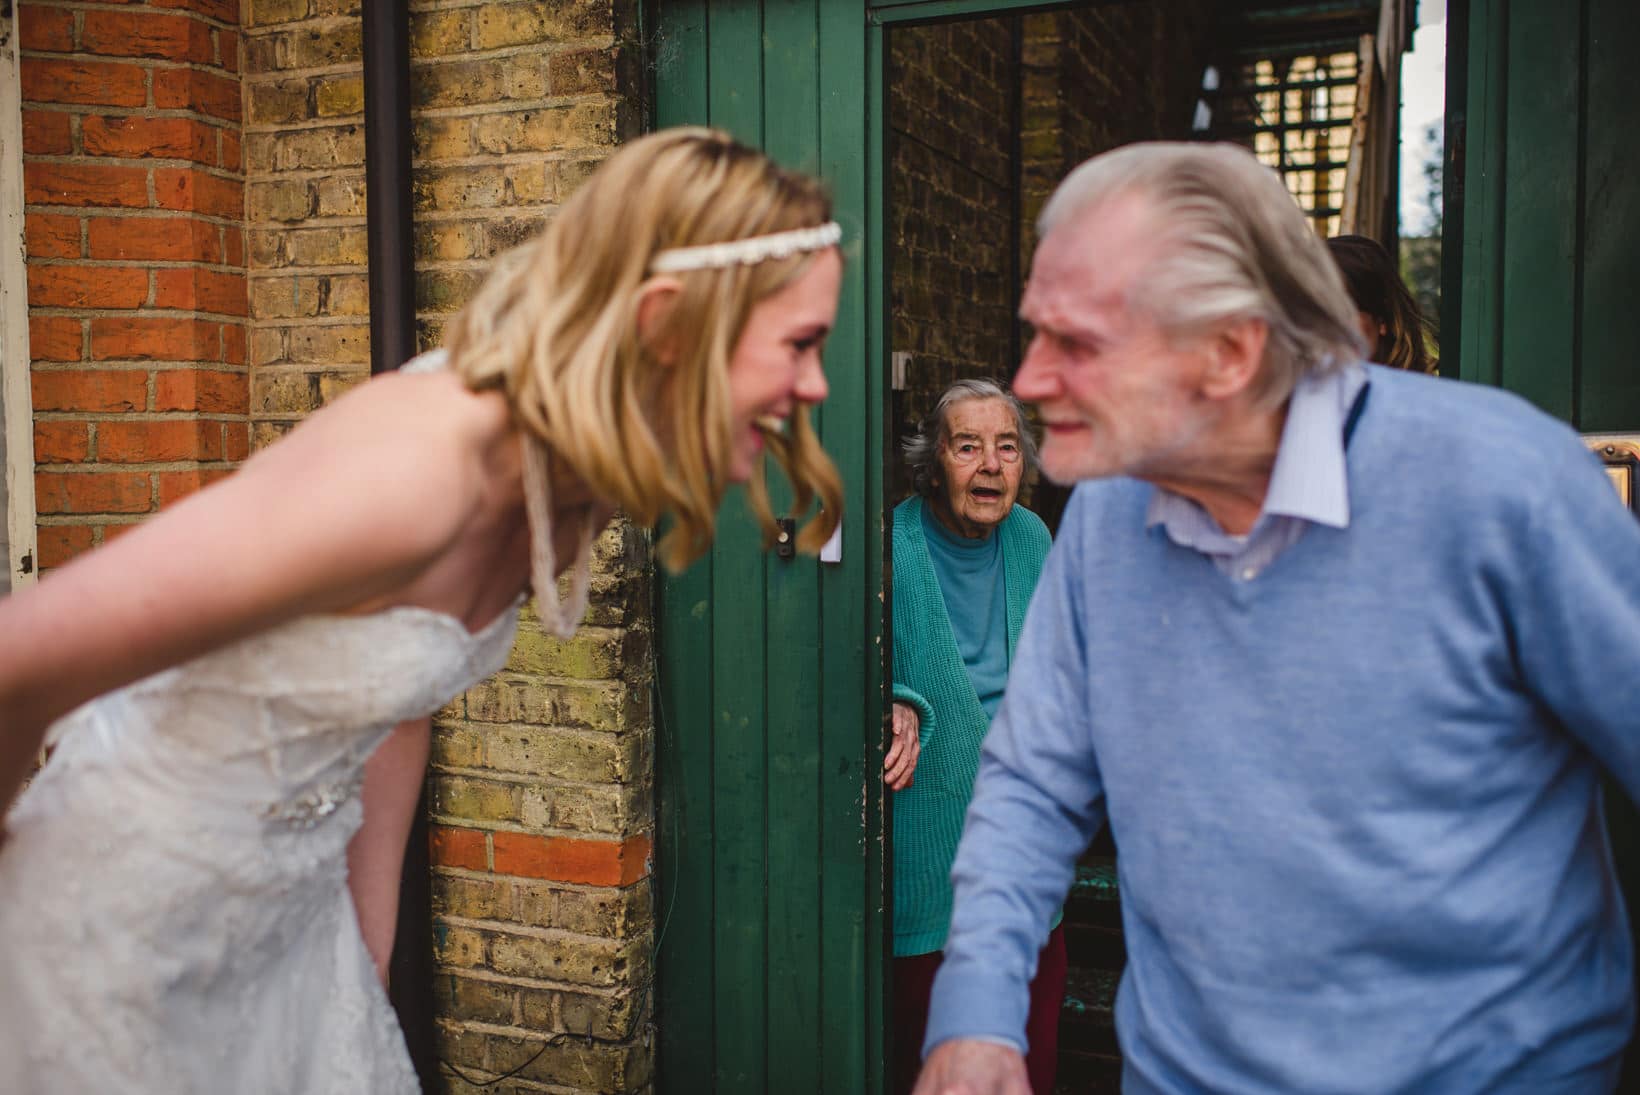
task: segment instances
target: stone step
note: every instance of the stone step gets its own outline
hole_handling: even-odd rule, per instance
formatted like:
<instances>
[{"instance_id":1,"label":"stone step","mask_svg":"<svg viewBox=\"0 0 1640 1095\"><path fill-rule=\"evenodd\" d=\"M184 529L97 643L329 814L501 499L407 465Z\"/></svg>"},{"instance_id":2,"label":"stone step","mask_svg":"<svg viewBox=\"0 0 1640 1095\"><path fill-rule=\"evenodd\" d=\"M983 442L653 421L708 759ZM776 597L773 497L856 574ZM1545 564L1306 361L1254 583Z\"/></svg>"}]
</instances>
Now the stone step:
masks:
<instances>
[{"instance_id":1,"label":"stone step","mask_svg":"<svg viewBox=\"0 0 1640 1095\"><path fill-rule=\"evenodd\" d=\"M1060 1017L1057 1092L1075 1092L1087 1095L1116 1095L1120 1089L1121 1061L1114 1030L1113 1009L1119 973L1115 971L1072 967L1068 974L1065 997Z\"/></svg>"},{"instance_id":2,"label":"stone step","mask_svg":"<svg viewBox=\"0 0 1640 1095\"><path fill-rule=\"evenodd\" d=\"M1068 959L1071 966L1118 972L1125 965L1126 955L1122 932L1121 914L1115 862L1113 858L1089 856L1078 864L1076 878L1066 900L1064 922Z\"/></svg>"}]
</instances>

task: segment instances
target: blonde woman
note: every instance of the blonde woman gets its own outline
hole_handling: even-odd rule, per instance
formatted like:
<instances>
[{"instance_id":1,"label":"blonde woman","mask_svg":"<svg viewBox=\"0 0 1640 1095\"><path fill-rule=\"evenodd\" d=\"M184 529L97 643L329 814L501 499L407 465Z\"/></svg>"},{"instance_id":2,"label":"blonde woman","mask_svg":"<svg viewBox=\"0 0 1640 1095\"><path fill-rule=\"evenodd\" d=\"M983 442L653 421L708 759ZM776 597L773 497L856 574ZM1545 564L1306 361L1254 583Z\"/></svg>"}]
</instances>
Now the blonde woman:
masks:
<instances>
[{"instance_id":1,"label":"blonde woman","mask_svg":"<svg viewBox=\"0 0 1640 1095\"><path fill-rule=\"evenodd\" d=\"M522 598L533 584L547 629L568 636L585 607L589 545L618 508L645 525L673 516L659 555L675 567L703 551L726 485L742 481L771 527L759 458L766 445L788 472L800 509L823 502L799 543L812 550L828 536L840 510L838 478L807 424L806 410L827 394L819 356L834 318L842 266L823 191L719 132L676 129L639 140L609 159L535 241L509 256L451 328L445 349L339 399L228 478L0 605L0 804L11 799L50 728L55 754L7 816L0 874L0 1091L407 1093L418 1088L378 975L389 946L397 864L426 756L429 712L504 663ZM371 754L368 824L359 792Z\"/></svg>"}]
</instances>

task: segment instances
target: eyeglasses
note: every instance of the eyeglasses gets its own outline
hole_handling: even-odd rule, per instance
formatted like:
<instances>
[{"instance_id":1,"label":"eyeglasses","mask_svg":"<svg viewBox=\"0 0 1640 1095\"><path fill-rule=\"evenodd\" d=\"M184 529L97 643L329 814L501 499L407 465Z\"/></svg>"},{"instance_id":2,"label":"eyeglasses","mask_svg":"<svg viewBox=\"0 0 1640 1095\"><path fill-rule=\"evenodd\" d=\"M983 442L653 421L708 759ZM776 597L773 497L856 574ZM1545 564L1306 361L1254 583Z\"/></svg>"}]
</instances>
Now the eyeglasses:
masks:
<instances>
[{"instance_id":1,"label":"eyeglasses","mask_svg":"<svg viewBox=\"0 0 1640 1095\"><path fill-rule=\"evenodd\" d=\"M948 450L954 462L961 465L971 464L980 460L985 447L981 442L967 438L952 441L948 446ZM1017 440L1005 439L994 444L998 459L1004 463L1017 463L1021 457L1021 448Z\"/></svg>"}]
</instances>

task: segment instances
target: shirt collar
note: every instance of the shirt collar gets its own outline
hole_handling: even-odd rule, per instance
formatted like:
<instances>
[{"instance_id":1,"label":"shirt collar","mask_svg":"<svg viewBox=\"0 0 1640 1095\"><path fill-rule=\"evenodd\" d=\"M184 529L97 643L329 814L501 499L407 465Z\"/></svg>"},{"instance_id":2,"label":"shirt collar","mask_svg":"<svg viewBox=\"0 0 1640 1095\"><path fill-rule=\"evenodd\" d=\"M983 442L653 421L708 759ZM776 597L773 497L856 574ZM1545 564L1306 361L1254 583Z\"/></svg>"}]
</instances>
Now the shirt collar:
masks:
<instances>
[{"instance_id":1,"label":"shirt collar","mask_svg":"<svg viewBox=\"0 0 1640 1095\"><path fill-rule=\"evenodd\" d=\"M1289 400L1288 411L1259 520L1271 515L1282 515L1338 528L1348 528L1350 512L1345 457L1344 429L1351 407L1369 379L1365 367L1356 363L1318 375L1308 373L1298 381ZM1146 516L1146 528L1167 523L1184 509L1199 509L1194 502L1159 488L1153 490Z\"/></svg>"}]
</instances>

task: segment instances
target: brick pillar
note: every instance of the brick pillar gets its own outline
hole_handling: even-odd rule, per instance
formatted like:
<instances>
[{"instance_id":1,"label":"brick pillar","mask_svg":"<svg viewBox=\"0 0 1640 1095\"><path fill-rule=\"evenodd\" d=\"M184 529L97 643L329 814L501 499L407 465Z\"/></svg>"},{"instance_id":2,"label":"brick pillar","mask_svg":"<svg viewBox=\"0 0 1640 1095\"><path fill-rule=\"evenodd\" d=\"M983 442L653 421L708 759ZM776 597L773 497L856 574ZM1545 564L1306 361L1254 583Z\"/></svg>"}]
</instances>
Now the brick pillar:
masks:
<instances>
[{"instance_id":1,"label":"brick pillar","mask_svg":"<svg viewBox=\"0 0 1640 1095\"><path fill-rule=\"evenodd\" d=\"M448 1089L516 1092L641 1091L650 1078L652 768L650 592L647 533L621 522L599 540L587 624L572 642L549 640L528 613L506 669L448 706L435 721L431 802L437 1021ZM445 321L469 298L497 253L539 230L574 186L622 140L637 132L632 0L474 2L470 0L423 0L411 16L418 331L423 348L438 343ZM357 0L245 0L246 147L251 319L250 362L254 442L263 444L368 374L362 102L362 25ZM517 1068L518 1075L496 1089L487 1082Z\"/></svg>"},{"instance_id":2,"label":"brick pillar","mask_svg":"<svg viewBox=\"0 0 1640 1095\"><path fill-rule=\"evenodd\" d=\"M70 3L23 3L19 10L24 133L25 215L41 566L47 569L225 472L247 452L240 106L238 0L171 0L163 7L132 3L116 10Z\"/></svg>"},{"instance_id":3,"label":"brick pillar","mask_svg":"<svg viewBox=\"0 0 1640 1095\"><path fill-rule=\"evenodd\" d=\"M651 621L647 534L622 521L601 537L594 566L593 603L582 631L569 643L547 639L528 615L506 670L450 706L437 721L433 762L433 882L442 1058L474 1081L517 1069L516 1091L638 1091L650 1081L653 920L650 888L652 815ZM637 132L634 2L597 0L555 3L431 0L412 14L417 282L423 345L436 342L448 317L470 296L494 255L539 230L568 193L621 141Z\"/></svg>"}]
</instances>

